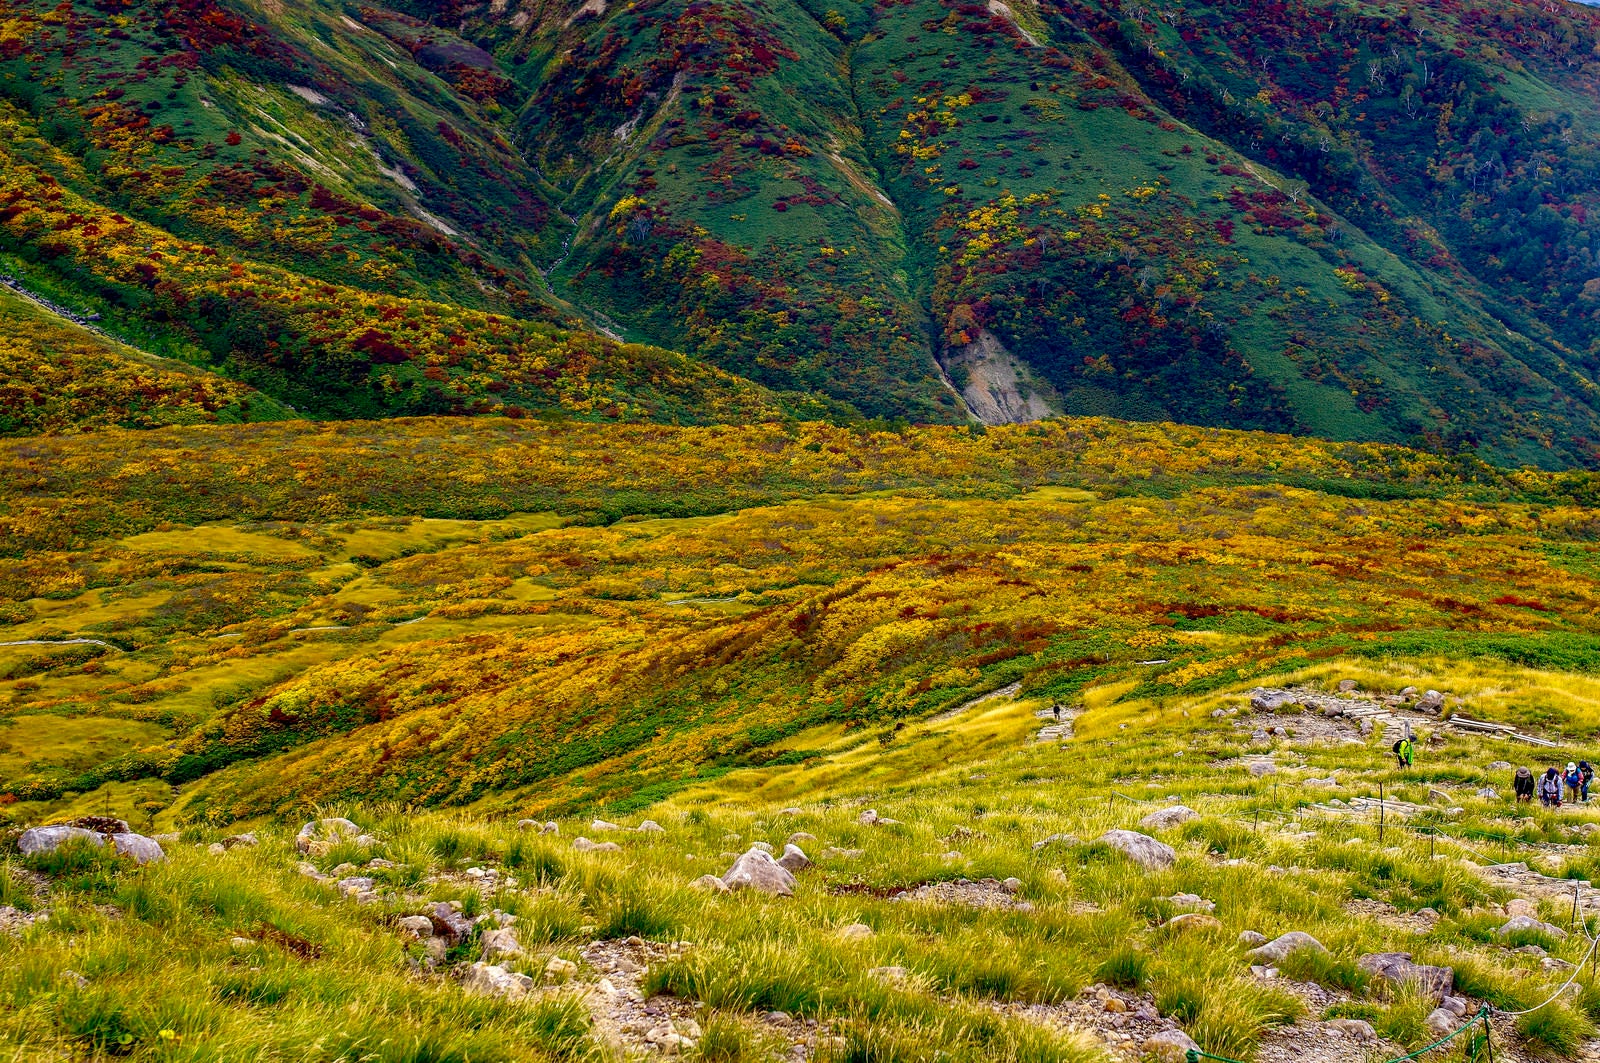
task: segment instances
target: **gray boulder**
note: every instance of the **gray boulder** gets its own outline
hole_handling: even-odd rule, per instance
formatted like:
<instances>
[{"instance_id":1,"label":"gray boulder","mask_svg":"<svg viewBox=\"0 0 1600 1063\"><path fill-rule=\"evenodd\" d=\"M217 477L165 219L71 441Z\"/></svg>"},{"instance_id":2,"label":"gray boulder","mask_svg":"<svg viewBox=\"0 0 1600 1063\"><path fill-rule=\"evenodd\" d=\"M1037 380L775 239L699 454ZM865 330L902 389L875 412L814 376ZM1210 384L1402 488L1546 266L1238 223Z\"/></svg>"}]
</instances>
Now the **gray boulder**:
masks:
<instances>
[{"instance_id":1,"label":"gray boulder","mask_svg":"<svg viewBox=\"0 0 1600 1063\"><path fill-rule=\"evenodd\" d=\"M509 927L486 930L479 939L483 949L482 958L486 963L503 957L514 957L523 954L523 949L519 942L515 928Z\"/></svg>"},{"instance_id":2,"label":"gray boulder","mask_svg":"<svg viewBox=\"0 0 1600 1063\"><path fill-rule=\"evenodd\" d=\"M339 879L335 885L337 890L342 894L349 894L366 892L374 889L376 884L374 878L363 876L352 876Z\"/></svg>"},{"instance_id":3,"label":"gray boulder","mask_svg":"<svg viewBox=\"0 0 1600 1063\"><path fill-rule=\"evenodd\" d=\"M1187 806L1180 804L1161 809L1146 816L1139 821L1139 826L1147 830L1159 830L1171 828L1197 818L1200 814Z\"/></svg>"},{"instance_id":4,"label":"gray boulder","mask_svg":"<svg viewBox=\"0 0 1600 1063\"><path fill-rule=\"evenodd\" d=\"M1415 707L1420 711L1430 713L1438 713L1444 703L1444 695L1434 690L1427 690L1417 701Z\"/></svg>"},{"instance_id":5,"label":"gray boulder","mask_svg":"<svg viewBox=\"0 0 1600 1063\"><path fill-rule=\"evenodd\" d=\"M1198 1045L1187 1034L1180 1030L1173 1029L1161 1031L1148 1037L1141 1046L1141 1053L1161 1063L1184 1063L1190 1050L1198 1050Z\"/></svg>"},{"instance_id":6,"label":"gray boulder","mask_svg":"<svg viewBox=\"0 0 1600 1063\"><path fill-rule=\"evenodd\" d=\"M433 921L427 916L416 915L403 917L396 921L396 925L399 930L421 939L431 938L434 933Z\"/></svg>"},{"instance_id":7,"label":"gray boulder","mask_svg":"<svg viewBox=\"0 0 1600 1063\"><path fill-rule=\"evenodd\" d=\"M1451 967L1424 965L1412 962L1410 953L1387 952L1362 955L1356 964L1376 980L1394 987L1417 984L1436 1004L1453 992L1454 971Z\"/></svg>"},{"instance_id":8,"label":"gray boulder","mask_svg":"<svg viewBox=\"0 0 1600 1063\"><path fill-rule=\"evenodd\" d=\"M783 855L776 860L779 865L792 873L801 871L811 866L811 861L799 846L792 843L785 844Z\"/></svg>"},{"instance_id":9,"label":"gray boulder","mask_svg":"<svg viewBox=\"0 0 1600 1063\"><path fill-rule=\"evenodd\" d=\"M1520 932L1535 932L1544 934L1557 939L1564 939L1567 935L1566 931L1551 924L1543 922L1529 915L1514 915L1497 930L1497 934L1503 937Z\"/></svg>"},{"instance_id":10,"label":"gray boulder","mask_svg":"<svg viewBox=\"0 0 1600 1063\"><path fill-rule=\"evenodd\" d=\"M1100 836L1097 840L1117 850L1148 869L1162 869L1172 866L1176 859L1176 853L1171 847L1151 837L1134 831L1115 829Z\"/></svg>"},{"instance_id":11,"label":"gray boulder","mask_svg":"<svg viewBox=\"0 0 1600 1063\"><path fill-rule=\"evenodd\" d=\"M1255 761L1248 764L1248 771L1253 776L1260 777L1276 773L1276 767L1272 762L1266 761Z\"/></svg>"},{"instance_id":12,"label":"gray boulder","mask_svg":"<svg viewBox=\"0 0 1600 1063\"><path fill-rule=\"evenodd\" d=\"M25 855L52 852L70 840L82 840L97 846L104 845L104 836L98 832L78 827L63 825L48 826L31 828L23 832L17 842L19 850Z\"/></svg>"},{"instance_id":13,"label":"gray boulder","mask_svg":"<svg viewBox=\"0 0 1600 1063\"><path fill-rule=\"evenodd\" d=\"M1317 939L1306 933L1298 931L1290 931L1248 952L1247 956L1258 963L1275 964L1280 962L1292 952L1307 948L1322 952L1328 951Z\"/></svg>"},{"instance_id":14,"label":"gray boulder","mask_svg":"<svg viewBox=\"0 0 1600 1063\"><path fill-rule=\"evenodd\" d=\"M778 896L791 896L795 883L794 875L769 854L759 849L752 848L737 859L729 870L721 878L731 891L750 889Z\"/></svg>"}]
</instances>

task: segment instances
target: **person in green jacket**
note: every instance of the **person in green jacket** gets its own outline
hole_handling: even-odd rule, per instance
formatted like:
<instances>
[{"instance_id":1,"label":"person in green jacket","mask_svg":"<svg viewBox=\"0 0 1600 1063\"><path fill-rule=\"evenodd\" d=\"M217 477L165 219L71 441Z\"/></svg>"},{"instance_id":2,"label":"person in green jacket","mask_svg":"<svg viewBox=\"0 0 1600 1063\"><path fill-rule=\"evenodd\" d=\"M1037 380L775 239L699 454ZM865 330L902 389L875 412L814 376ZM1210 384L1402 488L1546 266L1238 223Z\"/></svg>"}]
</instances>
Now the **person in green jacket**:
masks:
<instances>
[{"instance_id":1,"label":"person in green jacket","mask_svg":"<svg viewBox=\"0 0 1600 1063\"><path fill-rule=\"evenodd\" d=\"M1412 766L1414 757L1414 745L1409 737L1403 737L1392 745L1392 752L1396 755L1398 767L1404 769Z\"/></svg>"}]
</instances>

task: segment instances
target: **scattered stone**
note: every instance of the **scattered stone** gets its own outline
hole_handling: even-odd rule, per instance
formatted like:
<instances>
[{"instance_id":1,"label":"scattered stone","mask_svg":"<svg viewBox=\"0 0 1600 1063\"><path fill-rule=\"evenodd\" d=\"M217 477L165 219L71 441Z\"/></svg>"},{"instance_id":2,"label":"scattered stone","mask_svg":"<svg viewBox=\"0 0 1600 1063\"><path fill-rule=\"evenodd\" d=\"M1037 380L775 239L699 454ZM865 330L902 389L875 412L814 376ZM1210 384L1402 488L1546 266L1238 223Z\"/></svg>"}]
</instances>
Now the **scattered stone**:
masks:
<instances>
[{"instance_id":1,"label":"scattered stone","mask_svg":"<svg viewBox=\"0 0 1600 1063\"><path fill-rule=\"evenodd\" d=\"M373 878L364 876L349 876L338 880L335 884L336 889L342 894L347 895L356 894L373 890L377 884Z\"/></svg>"},{"instance_id":2,"label":"scattered stone","mask_svg":"<svg viewBox=\"0 0 1600 1063\"><path fill-rule=\"evenodd\" d=\"M295 839L297 849L301 852L313 856L326 855L335 845L347 840L357 840L363 836L361 828L351 821L340 816L309 821L302 826Z\"/></svg>"},{"instance_id":3,"label":"scattered stone","mask_svg":"<svg viewBox=\"0 0 1600 1063\"><path fill-rule=\"evenodd\" d=\"M1308 948L1323 952L1328 951L1317 939L1306 933L1298 931L1289 931L1265 944L1250 950L1247 954L1250 958L1267 963L1276 964L1293 952Z\"/></svg>"},{"instance_id":4,"label":"scattered stone","mask_svg":"<svg viewBox=\"0 0 1600 1063\"><path fill-rule=\"evenodd\" d=\"M220 856L226 853L227 849L220 843L213 843L207 846L207 853L212 856Z\"/></svg>"},{"instance_id":5,"label":"scattered stone","mask_svg":"<svg viewBox=\"0 0 1600 1063\"><path fill-rule=\"evenodd\" d=\"M839 941L852 942L864 940L874 936L875 932L870 926L857 922L840 928L835 932L835 936Z\"/></svg>"},{"instance_id":6,"label":"scattered stone","mask_svg":"<svg viewBox=\"0 0 1600 1063\"><path fill-rule=\"evenodd\" d=\"M403 933L408 933L418 939L424 939L431 938L434 933L433 921L426 916L416 915L403 917L397 921L396 925Z\"/></svg>"},{"instance_id":7,"label":"scattered stone","mask_svg":"<svg viewBox=\"0 0 1600 1063\"><path fill-rule=\"evenodd\" d=\"M1186 909L1208 912L1213 912L1216 906L1214 902L1191 893L1179 893L1165 899L1176 907Z\"/></svg>"},{"instance_id":8,"label":"scattered stone","mask_svg":"<svg viewBox=\"0 0 1600 1063\"><path fill-rule=\"evenodd\" d=\"M580 836L573 841L573 849L582 852L612 852L621 851L621 846L614 842L606 842L596 843L585 837Z\"/></svg>"},{"instance_id":9,"label":"scattered stone","mask_svg":"<svg viewBox=\"0 0 1600 1063\"><path fill-rule=\"evenodd\" d=\"M1484 787L1476 790L1476 796L1480 798L1492 800L1498 800L1499 796L1497 791L1492 787Z\"/></svg>"},{"instance_id":10,"label":"scattered stone","mask_svg":"<svg viewBox=\"0 0 1600 1063\"><path fill-rule=\"evenodd\" d=\"M665 833L665 829L655 821L650 819L645 819L635 828L636 832L653 833Z\"/></svg>"},{"instance_id":11,"label":"scattered stone","mask_svg":"<svg viewBox=\"0 0 1600 1063\"><path fill-rule=\"evenodd\" d=\"M576 977L579 968L577 964L558 956L552 956L544 967L543 974L546 981L553 982L563 982Z\"/></svg>"},{"instance_id":12,"label":"scattered stone","mask_svg":"<svg viewBox=\"0 0 1600 1063\"><path fill-rule=\"evenodd\" d=\"M819 841L816 837L808 832L798 831L790 835L786 840L786 845L800 845L803 843L813 843Z\"/></svg>"},{"instance_id":13,"label":"scattered stone","mask_svg":"<svg viewBox=\"0 0 1600 1063\"><path fill-rule=\"evenodd\" d=\"M472 964L462 979L462 987L466 992L514 1000L523 998L533 986L533 980L528 976L511 972L500 966L481 963Z\"/></svg>"},{"instance_id":14,"label":"scattered stone","mask_svg":"<svg viewBox=\"0 0 1600 1063\"><path fill-rule=\"evenodd\" d=\"M1339 692L1347 693L1358 689L1360 684L1356 681L1351 679L1347 679L1339 682L1337 688Z\"/></svg>"},{"instance_id":15,"label":"scattered stone","mask_svg":"<svg viewBox=\"0 0 1600 1063\"><path fill-rule=\"evenodd\" d=\"M752 848L736 860L732 867L721 878L730 890L753 889L765 893L782 896L792 896L795 880L793 874L773 858L771 854L756 848Z\"/></svg>"},{"instance_id":16,"label":"scattered stone","mask_svg":"<svg viewBox=\"0 0 1600 1063\"><path fill-rule=\"evenodd\" d=\"M1520 932L1535 932L1544 934L1559 940L1568 936L1566 931L1553 925L1539 920L1530 915L1519 914L1513 916L1497 930L1497 934L1503 937Z\"/></svg>"},{"instance_id":17,"label":"scattered stone","mask_svg":"<svg viewBox=\"0 0 1600 1063\"><path fill-rule=\"evenodd\" d=\"M1172 866L1176 859L1176 853L1171 847L1147 835L1132 831L1117 829L1106 832L1097 841L1116 849L1148 869L1160 869Z\"/></svg>"},{"instance_id":18,"label":"scattered stone","mask_svg":"<svg viewBox=\"0 0 1600 1063\"><path fill-rule=\"evenodd\" d=\"M1489 771L1500 771L1511 770L1513 766L1509 761L1498 760L1490 763L1487 767Z\"/></svg>"},{"instance_id":19,"label":"scattered stone","mask_svg":"<svg viewBox=\"0 0 1600 1063\"><path fill-rule=\"evenodd\" d=\"M1245 930L1240 933L1238 939L1239 944L1252 948L1267 944L1268 940L1265 935L1253 930Z\"/></svg>"},{"instance_id":20,"label":"scattered stone","mask_svg":"<svg viewBox=\"0 0 1600 1063\"><path fill-rule=\"evenodd\" d=\"M1430 1034L1436 1038L1441 1038L1453 1032L1459 1025L1459 1019L1455 1014L1441 1007L1431 1011L1424 1022Z\"/></svg>"},{"instance_id":21,"label":"scattered stone","mask_svg":"<svg viewBox=\"0 0 1600 1063\"><path fill-rule=\"evenodd\" d=\"M777 814L780 815L799 815L803 814L801 808L792 806L779 810Z\"/></svg>"},{"instance_id":22,"label":"scattered stone","mask_svg":"<svg viewBox=\"0 0 1600 1063\"><path fill-rule=\"evenodd\" d=\"M1163 925L1162 930L1177 932L1192 930L1216 930L1221 929L1222 924L1215 916L1201 912L1189 912L1174 916Z\"/></svg>"},{"instance_id":23,"label":"scattered stone","mask_svg":"<svg viewBox=\"0 0 1600 1063\"><path fill-rule=\"evenodd\" d=\"M1369 1022L1363 1020L1346 1018L1339 1018L1325 1022L1326 1027L1354 1040L1366 1042L1375 1041L1377 1037L1376 1032Z\"/></svg>"},{"instance_id":24,"label":"scattered stone","mask_svg":"<svg viewBox=\"0 0 1600 1063\"><path fill-rule=\"evenodd\" d=\"M1417 985L1436 1003L1449 996L1453 989L1454 971L1451 967L1423 965L1412 962L1411 953L1395 952L1365 954L1357 960L1357 965L1375 979L1394 987Z\"/></svg>"},{"instance_id":25,"label":"scattered stone","mask_svg":"<svg viewBox=\"0 0 1600 1063\"><path fill-rule=\"evenodd\" d=\"M879 814L873 809L867 809L860 813L858 817L858 822L863 825L875 825L880 819Z\"/></svg>"},{"instance_id":26,"label":"scattered stone","mask_svg":"<svg viewBox=\"0 0 1600 1063\"><path fill-rule=\"evenodd\" d=\"M1142 1044L1140 1049L1143 1054L1161 1063L1184 1063L1190 1050L1199 1050L1196 1042L1181 1030L1165 1030L1149 1036Z\"/></svg>"},{"instance_id":27,"label":"scattered stone","mask_svg":"<svg viewBox=\"0 0 1600 1063\"><path fill-rule=\"evenodd\" d=\"M1139 821L1140 826L1148 830L1159 830L1168 829L1197 818L1200 814L1187 806L1179 804L1150 813Z\"/></svg>"},{"instance_id":28,"label":"scattered stone","mask_svg":"<svg viewBox=\"0 0 1600 1063\"><path fill-rule=\"evenodd\" d=\"M1434 690L1427 690L1417 701L1415 707L1420 711L1433 714L1437 714L1444 704L1444 695Z\"/></svg>"},{"instance_id":29,"label":"scattered stone","mask_svg":"<svg viewBox=\"0 0 1600 1063\"><path fill-rule=\"evenodd\" d=\"M1276 773L1276 767L1271 761L1254 761L1248 764L1248 772L1253 776L1260 777Z\"/></svg>"},{"instance_id":30,"label":"scattered stone","mask_svg":"<svg viewBox=\"0 0 1600 1063\"><path fill-rule=\"evenodd\" d=\"M483 949L482 958L486 962L505 957L513 957L522 955L524 951L518 939L515 928L509 926L488 930L482 934L480 940Z\"/></svg>"},{"instance_id":31,"label":"scattered stone","mask_svg":"<svg viewBox=\"0 0 1600 1063\"><path fill-rule=\"evenodd\" d=\"M722 879L714 875L706 874L694 880L691 884L691 888L719 893L729 893L729 887Z\"/></svg>"},{"instance_id":32,"label":"scattered stone","mask_svg":"<svg viewBox=\"0 0 1600 1063\"><path fill-rule=\"evenodd\" d=\"M1023 882L1019 878L1013 877L1009 877L1001 882L1001 887L1008 892L1014 893L1021 889Z\"/></svg>"},{"instance_id":33,"label":"scattered stone","mask_svg":"<svg viewBox=\"0 0 1600 1063\"><path fill-rule=\"evenodd\" d=\"M591 822L591 830L598 832L615 831L620 829L617 824L597 818Z\"/></svg>"},{"instance_id":34,"label":"scattered stone","mask_svg":"<svg viewBox=\"0 0 1600 1063\"><path fill-rule=\"evenodd\" d=\"M259 846L259 840L256 834L252 832L241 833L223 838L220 843L226 851L240 846L253 847Z\"/></svg>"},{"instance_id":35,"label":"scattered stone","mask_svg":"<svg viewBox=\"0 0 1600 1063\"><path fill-rule=\"evenodd\" d=\"M1076 835L1062 833L1056 833L1032 844L1032 848L1036 852L1053 844L1059 844L1065 847L1073 847L1082 843Z\"/></svg>"},{"instance_id":36,"label":"scattered stone","mask_svg":"<svg viewBox=\"0 0 1600 1063\"><path fill-rule=\"evenodd\" d=\"M824 860L839 859L858 859L865 855L865 851L861 849L839 848L830 846L822 850L819 858Z\"/></svg>"},{"instance_id":37,"label":"scattered stone","mask_svg":"<svg viewBox=\"0 0 1600 1063\"><path fill-rule=\"evenodd\" d=\"M470 937L475 925L448 902L437 902L428 914L436 935L446 940L449 944L453 945Z\"/></svg>"},{"instance_id":38,"label":"scattered stone","mask_svg":"<svg viewBox=\"0 0 1600 1063\"><path fill-rule=\"evenodd\" d=\"M771 844L764 841L757 841L752 843L752 848L758 849L771 855L775 852Z\"/></svg>"},{"instance_id":39,"label":"scattered stone","mask_svg":"<svg viewBox=\"0 0 1600 1063\"><path fill-rule=\"evenodd\" d=\"M792 873L801 871L811 866L811 861L799 846L792 843L785 844L783 855L776 861L780 866Z\"/></svg>"},{"instance_id":40,"label":"scattered stone","mask_svg":"<svg viewBox=\"0 0 1600 1063\"><path fill-rule=\"evenodd\" d=\"M534 830L542 832L542 823L534 819L524 818L517 821L516 826L518 830Z\"/></svg>"},{"instance_id":41,"label":"scattered stone","mask_svg":"<svg viewBox=\"0 0 1600 1063\"><path fill-rule=\"evenodd\" d=\"M1302 785L1308 788L1320 788L1325 789L1338 787L1339 785L1335 776L1331 775L1325 778L1313 777L1303 780Z\"/></svg>"}]
</instances>

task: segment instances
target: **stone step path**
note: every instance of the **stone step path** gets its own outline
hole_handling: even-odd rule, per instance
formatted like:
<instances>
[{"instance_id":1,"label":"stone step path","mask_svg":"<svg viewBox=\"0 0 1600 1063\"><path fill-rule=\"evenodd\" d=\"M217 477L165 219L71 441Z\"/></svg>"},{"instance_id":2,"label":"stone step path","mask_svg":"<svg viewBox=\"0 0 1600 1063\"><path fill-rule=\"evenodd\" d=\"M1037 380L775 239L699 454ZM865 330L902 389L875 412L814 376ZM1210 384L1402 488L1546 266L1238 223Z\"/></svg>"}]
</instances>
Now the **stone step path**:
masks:
<instances>
[{"instance_id":1,"label":"stone step path","mask_svg":"<svg viewBox=\"0 0 1600 1063\"><path fill-rule=\"evenodd\" d=\"M1080 708L1063 706L1061 721L1057 723L1053 712L1049 709L1037 710L1035 714L1036 719L1052 721L1037 732L1033 739L1034 744L1053 741L1064 741L1073 737L1073 721L1082 712Z\"/></svg>"}]
</instances>

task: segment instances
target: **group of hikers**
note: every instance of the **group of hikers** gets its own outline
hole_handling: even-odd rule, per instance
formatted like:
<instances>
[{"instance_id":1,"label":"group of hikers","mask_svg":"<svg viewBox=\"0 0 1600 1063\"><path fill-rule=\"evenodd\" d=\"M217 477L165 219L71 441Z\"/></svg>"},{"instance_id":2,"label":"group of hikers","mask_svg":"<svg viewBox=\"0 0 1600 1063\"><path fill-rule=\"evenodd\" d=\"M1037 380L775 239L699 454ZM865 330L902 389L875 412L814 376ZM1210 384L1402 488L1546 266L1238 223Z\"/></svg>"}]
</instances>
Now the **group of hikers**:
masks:
<instances>
[{"instance_id":1,"label":"group of hikers","mask_svg":"<svg viewBox=\"0 0 1600 1063\"><path fill-rule=\"evenodd\" d=\"M1514 773L1513 788L1517 802L1531 802L1536 796L1544 807L1560 807L1563 803L1563 790L1567 802L1587 802L1590 798L1590 789L1596 771L1587 760L1567 763L1564 771L1556 766L1549 766L1538 777L1527 767L1518 767ZM1393 744L1390 751L1396 756L1398 767L1404 769L1412 766L1414 758L1414 745L1408 733Z\"/></svg>"},{"instance_id":2,"label":"group of hikers","mask_svg":"<svg viewBox=\"0 0 1600 1063\"><path fill-rule=\"evenodd\" d=\"M1536 795L1544 807L1560 807L1563 802L1563 786L1566 792L1566 800L1574 802L1587 802L1595 769L1584 759L1575 763L1569 761L1564 771L1555 766L1547 767L1542 775L1535 777L1528 767L1516 768L1513 785L1517 801L1531 802Z\"/></svg>"}]
</instances>

